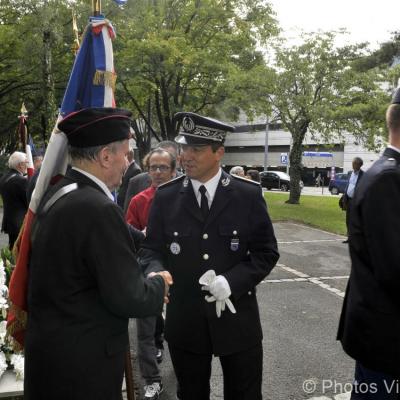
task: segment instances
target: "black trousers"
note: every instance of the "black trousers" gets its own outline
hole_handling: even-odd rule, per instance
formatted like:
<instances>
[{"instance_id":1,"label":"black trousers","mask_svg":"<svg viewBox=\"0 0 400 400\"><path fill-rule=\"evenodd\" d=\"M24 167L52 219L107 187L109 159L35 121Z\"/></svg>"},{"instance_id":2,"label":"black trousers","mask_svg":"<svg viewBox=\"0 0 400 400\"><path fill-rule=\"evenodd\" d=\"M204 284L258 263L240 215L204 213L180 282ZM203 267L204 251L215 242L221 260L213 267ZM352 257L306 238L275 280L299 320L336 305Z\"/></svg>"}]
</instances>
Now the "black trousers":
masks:
<instances>
[{"instance_id":1,"label":"black trousers","mask_svg":"<svg viewBox=\"0 0 400 400\"><path fill-rule=\"evenodd\" d=\"M367 368L357 361L356 360L355 375L355 379L353 386L351 397L351 400L400 400L400 386L399 379L382 372L374 371Z\"/></svg>"},{"instance_id":2,"label":"black trousers","mask_svg":"<svg viewBox=\"0 0 400 400\"><path fill-rule=\"evenodd\" d=\"M224 400L262 400L262 395L261 391L262 381L263 351L261 342L260 344L247 350L229 355L220 357L221 366L223 371L224 387ZM210 385L212 354L195 354L169 345L169 349L175 373L178 381L179 391L179 398L182 400L210 400Z\"/></svg>"},{"instance_id":3,"label":"black trousers","mask_svg":"<svg viewBox=\"0 0 400 400\"><path fill-rule=\"evenodd\" d=\"M352 205L352 198L347 197L347 203L346 201L347 206L346 211L346 220L347 233L348 237L349 235L350 217Z\"/></svg>"}]
</instances>

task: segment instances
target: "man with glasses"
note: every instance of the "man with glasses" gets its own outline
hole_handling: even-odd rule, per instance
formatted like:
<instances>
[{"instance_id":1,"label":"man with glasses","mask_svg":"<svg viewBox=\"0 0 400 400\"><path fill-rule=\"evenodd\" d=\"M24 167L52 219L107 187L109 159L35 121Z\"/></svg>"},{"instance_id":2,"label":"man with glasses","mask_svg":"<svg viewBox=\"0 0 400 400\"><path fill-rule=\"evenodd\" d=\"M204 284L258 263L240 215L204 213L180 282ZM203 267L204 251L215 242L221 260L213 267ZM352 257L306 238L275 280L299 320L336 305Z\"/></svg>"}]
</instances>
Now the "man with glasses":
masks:
<instances>
[{"instance_id":1,"label":"man with glasses","mask_svg":"<svg viewBox=\"0 0 400 400\"><path fill-rule=\"evenodd\" d=\"M179 386L179 398L185 400L209 400L212 355L219 356L224 376L224 400L261 400L263 352L262 347L262 332L255 287L274 267L279 257L276 240L260 185L252 181L227 174L219 167L223 156L226 132L235 130L231 125L192 113L181 112L174 117L180 134L175 140L182 145L181 161L186 175L160 186L155 195L148 222L146 238L142 247L142 261L151 270L158 271L164 268L171 272L175 283L170 292L166 318L165 335Z\"/></svg>"},{"instance_id":2,"label":"man with glasses","mask_svg":"<svg viewBox=\"0 0 400 400\"><path fill-rule=\"evenodd\" d=\"M142 376L145 382L144 393L144 400L157 400L163 389L160 372L158 365L162 358L163 338L163 318L161 314L160 316L137 319L138 349L138 356L139 364ZM156 148L145 157L144 164L148 171L151 182L151 186L133 197L129 205L126 215L126 221L135 228L145 232L146 230L148 217L152 202L157 189L161 185L171 180L175 175L176 161L174 156L169 152L160 148ZM161 353L161 357L156 355Z\"/></svg>"}]
</instances>

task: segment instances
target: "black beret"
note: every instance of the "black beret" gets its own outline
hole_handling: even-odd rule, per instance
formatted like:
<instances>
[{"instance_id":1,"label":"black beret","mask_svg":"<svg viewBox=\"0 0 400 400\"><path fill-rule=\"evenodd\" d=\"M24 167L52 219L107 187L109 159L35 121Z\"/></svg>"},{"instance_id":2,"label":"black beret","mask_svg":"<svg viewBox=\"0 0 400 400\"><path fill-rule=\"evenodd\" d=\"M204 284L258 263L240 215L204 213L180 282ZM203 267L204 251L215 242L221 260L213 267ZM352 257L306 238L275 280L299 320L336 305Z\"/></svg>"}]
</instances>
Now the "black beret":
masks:
<instances>
[{"instance_id":1,"label":"black beret","mask_svg":"<svg viewBox=\"0 0 400 400\"><path fill-rule=\"evenodd\" d=\"M175 139L176 143L191 145L208 145L214 143L223 143L227 132L232 132L236 129L233 126L212 118L205 117L191 112L178 112L174 117L176 123L180 123L180 129L179 134Z\"/></svg>"},{"instance_id":2,"label":"black beret","mask_svg":"<svg viewBox=\"0 0 400 400\"><path fill-rule=\"evenodd\" d=\"M400 85L396 90L394 94L392 99L391 104L400 104Z\"/></svg>"},{"instance_id":3,"label":"black beret","mask_svg":"<svg viewBox=\"0 0 400 400\"><path fill-rule=\"evenodd\" d=\"M131 138L131 113L125 109L113 108L86 108L70 114L57 124L59 129L66 134L68 141L71 146L80 148L104 145L113 142Z\"/></svg>"}]
</instances>

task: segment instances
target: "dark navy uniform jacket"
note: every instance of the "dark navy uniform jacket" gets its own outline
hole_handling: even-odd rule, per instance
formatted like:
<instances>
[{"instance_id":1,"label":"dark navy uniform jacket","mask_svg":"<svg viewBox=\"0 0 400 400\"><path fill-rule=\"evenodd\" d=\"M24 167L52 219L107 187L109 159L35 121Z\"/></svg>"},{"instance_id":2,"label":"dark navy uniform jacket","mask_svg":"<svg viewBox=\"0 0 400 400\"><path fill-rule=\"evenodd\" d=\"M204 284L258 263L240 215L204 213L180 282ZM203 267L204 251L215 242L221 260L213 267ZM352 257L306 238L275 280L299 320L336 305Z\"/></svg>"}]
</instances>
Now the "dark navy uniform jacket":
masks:
<instances>
[{"instance_id":1,"label":"dark navy uniform jacket","mask_svg":"<svg viewBox=\"0 0 400 400\"><path fill-rule=\"evenodd\" d=\"M347 353L366 367L373 370L387 373L400 378L400 296L399 292L400 268L400 154L393 149L387 148L380 159L365 173L356 190L351 211L349 243L352 266L339 326L338 337Z\"/></svg>"},{"instance_id":2,"label":"dark navy uniform jacket","mask_svg":"<svg viewBox=\"0 0 400 400\"><path fill-rule=\"evenodd\" d=\"M260 185L244 179L233 177L223 172L217 188L208 219L204 221L190 181L187 177L182 176L159 187L156 193L150 213L146 238L142 252L143 261L149 265L149 270L166 269L171 272L174 282L170 289L170 302L167 307L165 335L169 343L175 346L195 353L206 354L226 355L245 350L259 343L262 339L262 332L256 295L256 285L266 277L275 265L279 257L276 240ZM217 275L223 274L229 283L232 292L231 299L238 313L233 314L226 308L221 317L217 319L215 302L209 303L203 298L209 293L201 290L199 279L206 271L214 268Z\"/></svg>"}]
</instances>

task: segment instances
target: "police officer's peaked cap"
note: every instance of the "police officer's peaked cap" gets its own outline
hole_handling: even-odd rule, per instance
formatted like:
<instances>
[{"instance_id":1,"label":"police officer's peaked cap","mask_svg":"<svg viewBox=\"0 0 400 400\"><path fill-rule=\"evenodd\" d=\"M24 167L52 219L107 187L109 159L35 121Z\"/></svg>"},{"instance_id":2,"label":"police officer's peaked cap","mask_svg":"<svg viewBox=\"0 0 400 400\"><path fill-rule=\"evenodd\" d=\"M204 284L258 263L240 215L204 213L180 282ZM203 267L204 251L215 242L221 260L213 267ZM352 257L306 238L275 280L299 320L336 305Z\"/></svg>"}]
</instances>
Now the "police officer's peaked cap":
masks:
<instances>
[{"instance_id":1,"label":"police officer's peaked cap","mask_svg":"<svg viewBox=\"0 0 400 400\"><path fill-rule=\"evenodd\" d=\"M176 143L191 145L208 145L214 143L223 143L227 132L232 132L236 129L230 125L220 121L189 112L178 112L174 117L176 123L180 125L179 135L175 139Z\"/></svg>"},{"instance_id":2,"label":"police officer's peaked cap","mask_svg":"<svg viewBox=\"0 0 400 400\"><path fill-rule=\"evenodd\" d=\"M394 94L392 99L391 104L400 104L400 85L396 90Z\"/></svg>"},{"instance_id":3,"label":"police officer's peaked cap","mask_svg":"<svg viewBox=\"0 0 400 400\"><path fill-rule=\"evenodd\" d=\"M66 134L68 141L71 146L80 148L104 145L113 142L131 138L131 113L125 109L113 108L87 108L67 115L58 125L59 129Z\"/></svg>"}]
</instances>

